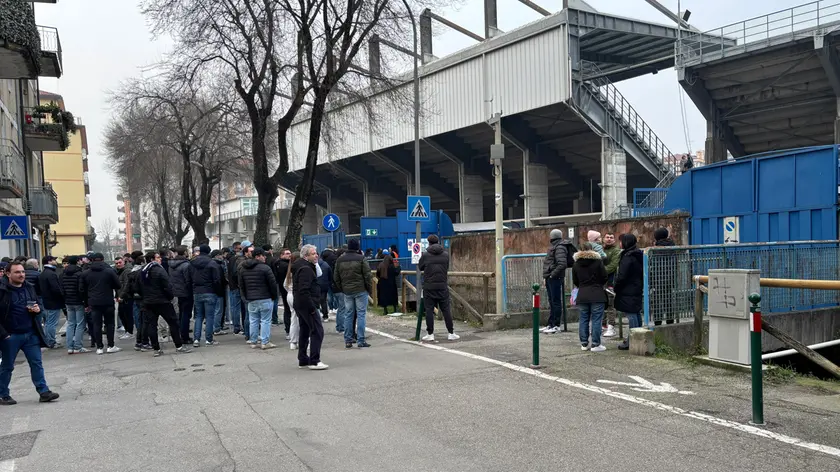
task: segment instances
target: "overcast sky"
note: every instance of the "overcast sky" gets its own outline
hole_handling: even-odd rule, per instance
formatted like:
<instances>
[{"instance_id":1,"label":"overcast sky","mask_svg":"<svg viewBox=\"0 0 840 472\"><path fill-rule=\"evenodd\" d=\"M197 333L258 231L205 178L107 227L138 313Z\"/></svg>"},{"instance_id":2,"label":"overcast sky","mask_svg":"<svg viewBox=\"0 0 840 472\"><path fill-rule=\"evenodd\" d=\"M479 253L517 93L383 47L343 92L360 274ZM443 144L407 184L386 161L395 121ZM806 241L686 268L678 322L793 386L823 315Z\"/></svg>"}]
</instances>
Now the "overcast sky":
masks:
<instances>
[{"instance_id":1,"label":"overcast sky","mask_svg":"<svg viewBox=\"0 0 840 472\"><path fill-rule=\"evenodd\" d=\"M58 27L63 51L64 76L60 79L41 79L41 89L64 95L66 108L83 119L88 135L91 190L92 222L95 227L104 219L117 217L116 186L106 168L102 147L102 135L110 114L106 91L116 89L122 80L139 75L143 67L161 60L170 44L153 41L135 0L61 0L56 4L35 3L37 24ZM620 83L619 87L640 114L673 152L686 152L686 134L680 117L679 88L674 70L669 70ZM703 31L803 4L803 0L682 0L681 7L692 11L690 23ZM601 12L666 24L670 21L643 0L586 0ZM507 31L539 18L539 14L516 0L498 0L499 29ZM464 0L459 8L438 13L475 32L483 34L483 0ZM690 100L685 97L691 150L702 149L705 138L705 122ZM451 30L435 36L434 52L441 57L473 44L473 40ZM557 11L562 0L534 0L549 11ZM675 12L678 0L660 0Z\"/></svg>"}]
</instances>

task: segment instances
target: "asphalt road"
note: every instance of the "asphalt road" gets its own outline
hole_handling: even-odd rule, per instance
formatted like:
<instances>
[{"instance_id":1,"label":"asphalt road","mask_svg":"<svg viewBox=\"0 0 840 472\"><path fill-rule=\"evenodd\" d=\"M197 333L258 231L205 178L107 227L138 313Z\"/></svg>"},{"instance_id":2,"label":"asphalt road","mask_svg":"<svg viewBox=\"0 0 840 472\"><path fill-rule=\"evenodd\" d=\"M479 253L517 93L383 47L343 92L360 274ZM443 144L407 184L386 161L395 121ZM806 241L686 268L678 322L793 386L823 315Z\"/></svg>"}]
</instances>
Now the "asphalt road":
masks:
<instances>
[{"instance_id":1,"label":"asphalt road","mask_svg":"<svg viewBox=\"0 0 840 472\"><path fill-rule=\"evenodd\" d=\"M629 471L840 470L840 458L717 424L520 372L487 361L371 335L372 348L345 350L342 340L329 328L322 358L331 368L322 372L298 370L294 351L284 348L263 352L249 349L238 335L219 337L221 346L199 348L193 354L157 357L128 350L115 354L67 356L63 351L46 353L47 381L63 397L54 404L40 404L29 380L27 364L17 365L11 391L20 404L0 409L0 471L195 471L539 471L624 470ZM467 334L463 344L442 342L438 345L456 349L471 345ZM273 341L282 342L282 330L275 329Z\"/></svg>"}]
</instances>

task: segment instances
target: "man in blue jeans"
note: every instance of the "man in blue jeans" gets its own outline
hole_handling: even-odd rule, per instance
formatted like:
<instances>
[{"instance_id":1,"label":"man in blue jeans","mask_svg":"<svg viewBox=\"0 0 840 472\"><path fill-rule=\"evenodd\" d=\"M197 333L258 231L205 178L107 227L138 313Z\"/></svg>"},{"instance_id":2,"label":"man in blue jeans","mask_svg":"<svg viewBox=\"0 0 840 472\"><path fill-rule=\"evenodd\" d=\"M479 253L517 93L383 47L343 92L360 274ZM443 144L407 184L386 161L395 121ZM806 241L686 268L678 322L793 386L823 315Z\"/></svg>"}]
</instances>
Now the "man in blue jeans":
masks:
<instances>
[{"instance_id":1,"label":"man in blue jeans","mask_svg":"<svg viewBox=\"0 0 840 472\"><path fill-rule=\"evenodd\" d=\"M562 230L555 229L550 232L550 246L543 262L543 276L545 281L551 309L547 327L543 328L542 333L553 334L561 330L560 325L565 309L565 291L564 282L566 270L573 264L572 258L576 250L570 240L564 239Z\"/></svg>"},{"instance_id":2,"label":"man in blue jeans","mask_svg":"<svg viewBox=\"0 0 840 472\"><path fill-rule=\"evenodd\" d=\"M79 289L79 280L82 270L78 265L78 260L77 256L70 256L65 259L68 263L60 278L61 289L67 309L67 327L66 334L68 355L85 353L90 352L84 348L82 343L86 319L84 307Z\"/></svg>"},{"instance_id":3,"label":"man in blue jeans","mask_svg":"<svg viewBox=\"0 0 840 472\"><path fill-rule=\"evenodd\" d=\"M193 347L200 347L202 326L205 325L205 346L211 346L219 344L213 338L215 327L214 316L219 297L222 293L221 273L220 266L209 255L211 251L210 247L202 244L199 248L199 255L190 262L190 273L194 302L194 313L195 321L193 334L194 338Z\"/></svg>"},{"instance_id":4,"label":"man in blue jeans","mask_svg":"<svg viewBox=\"0 0 840 472\"><path fill-rule=\"evenodd\" d=\"M274 302L279 295L278 285L273 271L266 263L266 253L264 249L258 247L253 254L253 258L248 260L239 268L238 279L240 289L244 298L249 301L248 308L250 327L250 337L247 342L253 348L260 348L264 350L276 348L275 344L270 342L272 314Z\"/></svg>"},{"instance_id":5,"label":"man in blue jeans","mask_svg":"<svg viewBox=\"0 0 840 472\"><path fill-rule=\"evenodd\" d=\"M369 293L372 291L372 275L368 264L360 250L359 240L353 239L348 242L348 249L336 262L334 280L339 292L344 293L345 303L345 326L344 335L346 348L353 348L353 325L354 313L356 314L357 338L358 348L371 347L365 340L365 319Z\"/></svg>"},{"instance_id":6,"label":"man in blue jeans","mask_svg":"<svg viewBox=\"0 0 840 472\"><path fill-rule=\"evenodd\" d=\"M58 399L59 395L49 390L45 378L40 347L46 347L43 330L34 318L40 311L34 286L25 282L25 271L21 262L11 262L7 269L8 278L0 280L0 351L2 358L0 365L0 405L13 405L17 403L10 395L9 386L18 352L22 350L29 364L32 381L40 397L39 402L50 402Z\"/></svg>"},{"instance_id":7,"label":"man in blue jeans","mask_svg":"<svg viewBox=\"0 0 840 472\"><path fill-rule=\"evenodd\" d=\"M43 257L42 261L43 271L39 274L37 282L40 288L41 298L43 302L43 308L46 314L45 321L45 341L50 349L56 349L62 346L56 342L56 332L61 313L65 306L64 298L62 293L58 275L56 271L56 258L48 255Z\"/></svg>"}]
</instances>

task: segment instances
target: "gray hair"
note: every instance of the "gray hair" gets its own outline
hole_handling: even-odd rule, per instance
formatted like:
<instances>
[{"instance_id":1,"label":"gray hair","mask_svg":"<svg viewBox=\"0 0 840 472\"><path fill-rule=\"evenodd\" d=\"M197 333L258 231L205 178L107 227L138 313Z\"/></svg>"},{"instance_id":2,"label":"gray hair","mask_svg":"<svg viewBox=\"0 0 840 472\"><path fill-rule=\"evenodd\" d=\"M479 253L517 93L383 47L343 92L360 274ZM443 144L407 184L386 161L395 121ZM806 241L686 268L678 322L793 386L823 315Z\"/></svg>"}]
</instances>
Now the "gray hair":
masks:
<instances>
[{"instance_id":1,"label":"gray hair","mask_svg":"<svg viewBox=\"0 0 840 472\"><path fill-rule=\"evenodd\" d=\"M37 269L39 268L39 264L37 259L32 258L27 260L26 259L24 266L25 269Z\"/></svg>"},{"instance_id":2,"label":"gray hair","mask_svg":"<svg viewBox=\"0 0 840 472\"><path fill-rule=\"evenodd\" d=\"M313 252L317 253L317 250L316 246L309 244L302 246L300 253L301 257L305 258L309 256Z\"/></svg>"}]
</instances>

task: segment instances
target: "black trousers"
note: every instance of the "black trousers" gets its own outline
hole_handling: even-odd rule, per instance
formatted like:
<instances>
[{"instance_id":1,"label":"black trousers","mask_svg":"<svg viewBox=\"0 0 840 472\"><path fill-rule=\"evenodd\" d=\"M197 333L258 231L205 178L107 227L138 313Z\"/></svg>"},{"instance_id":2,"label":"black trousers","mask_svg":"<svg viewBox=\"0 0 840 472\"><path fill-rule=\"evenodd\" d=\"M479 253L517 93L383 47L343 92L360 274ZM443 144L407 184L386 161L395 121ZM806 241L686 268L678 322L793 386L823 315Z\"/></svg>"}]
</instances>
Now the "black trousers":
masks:
<instances>
[{"instance_id":1,"label":"black trousers","mask_svg":"<svg viewBox=\"0 0 840 472\"><path fill-rule=\"evenodd\" d=\"M146 319L147 323L147 332L152 346L155 351L160 350L160 346L158 336L158 320L161 316L169 327L171 339L177 348L182 346L182 342L179 334L180 332L179 322L172 303L165 303L161 304L146 304L147 315Z\"/></svg>"},{"instance_id":2,"label":"black trousers","mask_svg":"<svg viewBox=\"0 0 840 472\"><path fill-rule=\"evenodd\" d=\"M328 301L328 292L323 290L320 296L320 305L321 313L323 317L328 317L329 312Z\"/></svg>"},{"instance_id":3,"label":"black trousers","mask_svg":"<svg viewBox=\"0 0 840 472\"><path fill-rule=\"evenodd\" d=\"M427 290L423 289L424 308L426 316L427 334L434 334L434 313L435 307L439 308L443 316L448 333L453 333L454 329L451 311L451 299L448 290Z\"/></svg>"},{"instance_id":4,"label":"black trousers","mask_svg":"<svg viewBox=\"0 0 840 472\"><path fill-rule=\"evenodd\" d=\"M102 334L103 323L104 323L107 339L107 343L108 347L114 347L115 323L115 309L113 304L107 305L97 305L91 306L93 333L93 339L96 344L97 349L103 349Z\"/></svg>"},{"instance_id":5,"label":"black trousers","mask_svg":"<svg viewBox=\"0 0 840 472\"><path fill-rule=\"evenodd\" d=\"M317 365L320 361L320 352L324 336L324 332L321 317L316 313L312 314L304 315L297 314L300 324L300 331L298 347L298 354L299 366ZM307 356L307 347L309 347L309 353Z\"/></svg>"},{"instance_id":6,"label":"black trousers","mask_svg":"<svg viewBox=\"0 0 840 472\"><path fill-rule=\"evenodd\" d=\"M194 300L193 296L187 297L178 297L179 315L179 331L182 342L190 338L190 323L193 314Z\"/></svg>"},{"instance_id":7,"label":"black trousers","mask_svg":"<svg viewBox=\"0 0 840 472\"><path fill-rule=\"evenodd\" d=\"M124 300L118 304L118 315L127 334L134 334L133 304L133 300Z\"/></svg>"},{"instance_id":8,"label":"black trousers","mask_svg":"<svg viewBox=\"0 0 840 472\"><path fill-rule=\"evenodd\" d=\"M283 287L282 282L279 286L279 292L282 300L283 308L283 321L286 334L289 334L290 330L291 322L291 308L288 303L287 300L288 291Z\"/></svg>"}]
</instances>

